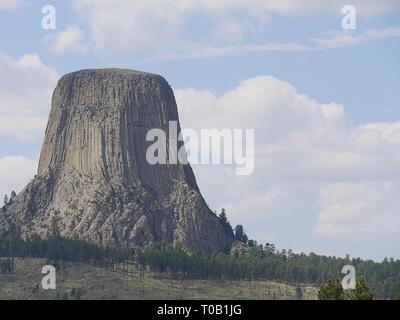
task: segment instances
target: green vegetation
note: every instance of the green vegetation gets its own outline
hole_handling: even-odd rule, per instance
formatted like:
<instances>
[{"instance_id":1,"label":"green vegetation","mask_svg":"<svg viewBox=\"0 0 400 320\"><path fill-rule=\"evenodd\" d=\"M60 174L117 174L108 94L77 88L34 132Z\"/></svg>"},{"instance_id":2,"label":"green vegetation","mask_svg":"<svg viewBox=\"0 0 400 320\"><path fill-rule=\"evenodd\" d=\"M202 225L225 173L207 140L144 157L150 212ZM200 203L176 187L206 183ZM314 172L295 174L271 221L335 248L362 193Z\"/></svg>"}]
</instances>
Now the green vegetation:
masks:
<instances>
[{"instance_id":1,"label":"green vegetation","mask_svg":"<svg viewBox=\"0 0 400 320\"><path fill-rule=\"evenodd\" d=\"M60 266L57 270L56 290L43 290L41 286L42 275L40 271L43 266L49 262L45 259L35 258L15 258L15 269L13 273L0 275L0 299L57 299L64 300L97 299L155 299L159 300L180 299L248 299L279 300L296 298L296 288L285 284L268 281L241 281L213 280L188 280L160 278L148 271L140 270L133 265L129 266L129 272L123 270L123 266L117 266L112 270L107 268L81 263L66 263L64 268ZM300 286L304 294L303 299L316 299L317 288L309 286Z\"/></svg>"},{"instance_id":2,"label":"green vegetation","mask_svg":"<svg viewBox=\"0 0 400 320\"><path fill-rule=\"evenodd\" d=\"M293 285L306 283L319 287L329 279L335 279L343 276L340 272L344 265L351 264L356 268L358 277L356 290L350 293L349 299L369 299L368 289L364 279L367 279L368 286L377 299L392 299L399 290L400 286L400 261L388 261L380 264L372 261L363 261L359 259L346 259L316 255L312 253L308 255L302 254L294 254L291 250L279 252L273 252L268 248L256 245L242 250L233 251L233 254L215 253L209 257L203 256L198 253L188 253L178 248L148 248L139 252L137 258L138 265L143 268L148 266L151 271L163 277L194 279L217 279L222 278L236 280L266 280L287 283ZM334 288L341 287L340 283L330 283L328 288ZM334 298L339 298L339 292Z\"/></svg>"},{"instance_id":3,"label":"green vegetation","mask_svg":"<svg viewBox=\"0 0 400 320\"><path fill-rule=\"evenodd\" d=\"M359 277L356 281L356 288L354 289L343 290L343 287L338 279L331 279L324 283L321 287L318 293L318 299L321 300L372 300L374 297L372 293L370 292L368 287L363 277Z\"/></svg>"},{"instance_id":4,"label":"green vegetation","mask_svg":"<svg viewBox=\"0 0 400 320\"><path fill-rule=\"evenodd\" d=\"M7 194L5 196L4 194L3 206L1 207L1 211L4 212L6 211L8 207L12 205L17 195L15 191L12 191L9 198Z\"/></svg>"},{"instance_id":5,"label":"green vegetation","mask_svg":"<svg viewBox=\"0 0 400 320\"><path fill-rule=\"evenodd\" d=\"M322 285L318 293L318 299L321 300L344 300L344 292L341 284L339 280L337 279L331 279Z\"/></svg>"},{"instance_id":6,"label":"green vegetation","mask_svg":"<svg viewBox=\"0 0 400 320\"><path fill-rule=\"evenodd\" d=\"M303 298L302 286L321 287L319 299L373 299L393 299L400 291L400 261L391 259L378 263L368 260L330 257L314 254L295 253L291 250L276 250L273 244L268 243L264 246L253 240L249 240L242 226L236 226L234 234L236 241L229 253L216 252L208 256L182 248L169 246L147 247L142 249L101 247L78 239L67 239L60 236L57 219L53 219L49 231L51 235L47 240L34 235L26 239L22 238L17 228L11 228L9 232L0 236L0 257L5 257L0 266L2 275L12 274L14 269L14 258L22 257L45 258L58 269L63 270L67 262L82 263L101 268L111 272L118 270L127 273L138 271L148 273L149 277L171 281L220 281L262 283L279 283L293 287L293 296L297 299ZM358 279L356 289L345 293L339 291L337 280L327 280L341 278L342 267L349 264L355 267ZM231 227L223 211L219 217L227 229Z\"/></svg>"},{"instance_id":7,"label":"green vegetation","mask_svg":"<svg viewBox=\"0 0 400 320\"><path fill-rule=\"evenodd\" d=\"M247 243L248 242L248 238L244 231L244 229L242 225L237 225L234 231L234 236L235 240L243 243Z\"/></svg>"},{"instance_id":8,"label":"green vegetation","mask_svg":"<svg viewBox=\"0 0 400 320\"><path fill-rule=\"evenodd\" d=\"M12 259L6 258L8 259L4 259L0 260L0 268L1 274L12 274L14 269L14 259Z\"/></svg>"},{"instance_id":9,"label":"green vegetation","mask_svg":"<svg viewBox=\"0 0 400 320\"><path fill-rule=\"evenodd\" d=\"M363 277L359 277L356 281L356 288L353 290L347 290L345 291L347 299L352 300L372 300L374 297L372 293L370 291L364 278Z\"/></svg>"},{"instance_id":10,"label":"green vegetation","mask_svg":"<svg viewBox=\"0 0 400 320\"><path fill-rule=\"evenodd\" d=\"M39 236L35 235L26 239L22 238L17 228L13 228L7 233L0 235L0 257L11 257L12 260L15 257L29 257L46 258L56 266L62 262L70 262L87 263L95 265L108 267L112 268L114 264L134 259L133 250L129 248L103 248L91 243L86 242L82 240L65 238L61 237L57 231L54 224L51 224L54 234L47 239L41 239Z\"/></svg>"}]
</instances>

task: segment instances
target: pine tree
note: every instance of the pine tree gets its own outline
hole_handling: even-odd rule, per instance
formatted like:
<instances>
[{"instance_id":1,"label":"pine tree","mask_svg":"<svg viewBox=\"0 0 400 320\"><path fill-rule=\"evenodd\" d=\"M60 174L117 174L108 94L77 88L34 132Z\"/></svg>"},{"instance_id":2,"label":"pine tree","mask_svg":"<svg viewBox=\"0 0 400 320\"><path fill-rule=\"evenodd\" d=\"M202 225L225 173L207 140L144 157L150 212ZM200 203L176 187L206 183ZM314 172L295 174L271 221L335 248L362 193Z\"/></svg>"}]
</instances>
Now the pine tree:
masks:
<instances>
[{"instance_id":1,"label":"pine tree","mask_svg":"<svg viewBox=\"0 0 400 320\"><path fill-rule=\"evenodd\" d=\"M232 236L233 234L233 232L232 227L228 219L226 214L226 210L223 208L222 207L221 212L219 216L219 219L225 230L231 234Z\"/></svg>"},{"instance_id":2,"label":"pine tree","mask_svg":"<svg viewBox=\"0 0 400 320\"><path fill-rule=\"evenodd\" d=\"M265 246L265 251L269 254L274 254L275 252L275 245L272 243L266 243Z\"/></svg>"},{"instance_id":3,"label":"pine tree","mask_svg":"<svg viewBox=\"0 0 400 320\"><path fill-rule=\"evenodd\" d=\"M368 287L364 278L363 277L359 277L356 281L356 288L353 290L349 290L346 294L347 299L352 300L373 300L374 295L371 293Z\"/></svg>"},{"instance_id":4,"label":"pine tree","mask_svg":"<svg viewBox=\"0 0 400 320\"><path fill-rule=\"evenodd\" d=\"M228 220L226 215L226 211L223 207L221 210L220 216L219 214L219 218L222 224L226 225L228 222Z\"/></svg>"},{"instance_id":5,"label":"pine tree","mask_svg":"<svg viewBox=\"0 0 400 320\"><path fill-rule=\"evenodd\" d=\"M55 237L59 237L60 236L60 232L59 219L57 216L53 216L51 223L50 230L50 232L51 236Z\"/></svg>"},{"instance_id":6,"label":"pine tree","mask_svg":"<svg viewBox=\"0 0 400 320\"><path fill-rule=\"evenodd\" d=\"M301 287L297 286L296 288L295 297L296 300L302 300L303 298L303 291Z\"/></svg>"},{"instance_id":7,"label":"pine tree","mask_svg":"<svg viewBox=\"0 0 400 320\"><path fill-rule=\"evenodd\" d=\"M248 238L245 232L244 231L243 225L237 225L235 229L234 237L236 241L241 241L239 242L247 243L248 239Z\"/></svg>"},{"instance_id":8,"label":"pine tree","mask_svg":"<svg viewBox=\"0 0 400 320\"><path fill-rule=\"evenodd\" d=\"M322 285L318 293L318 299L321 300L344 300L344 293L343 288L339 280L337 279L330 279Z\"/></svg>"},{"instance_id":9,"label":"pine tree","mask_svg":"<svg viewBox=\"0 0 400 320\"><path fill-rule=\"evenodd\" d=\"M252 239L248 240L248 244L251 248L252 247L256 246L256 241Z\"/></svg>"}]
</instances>

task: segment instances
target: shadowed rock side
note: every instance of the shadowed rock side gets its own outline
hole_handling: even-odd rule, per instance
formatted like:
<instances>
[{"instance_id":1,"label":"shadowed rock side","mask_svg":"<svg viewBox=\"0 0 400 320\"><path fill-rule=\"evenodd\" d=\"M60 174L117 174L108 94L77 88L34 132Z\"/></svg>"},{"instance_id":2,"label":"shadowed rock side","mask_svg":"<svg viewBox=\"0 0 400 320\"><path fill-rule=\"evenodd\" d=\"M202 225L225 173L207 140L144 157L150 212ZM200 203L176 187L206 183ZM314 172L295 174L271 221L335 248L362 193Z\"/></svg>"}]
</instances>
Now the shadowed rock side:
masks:
<instances>
[{"instance_id":1,"label":"shadowed rock side","mask_svg":"<svg viewBox=\"0 0 400 320\"><path fill-rule=\"evenodd\" d=\"M199 249L204 253L226 249L232 241L232 235L209 209L201 195L190 165L175 164L151 165L146 161L146 150L151 142L146 142L146 135L149 129L160 128L168 133L169 120L179 122L175 99L171 88L162 76L135 71L111 69L76 71L61 78L53 94L52 107L40 158L37 174L0 218L0 233L13 225L18 225L24 235L36 233L43 237L48 236L51 224L55 216L63 236L74 236L105 245L123 245L138 246L155 243L172 243Z\"/></svg>"}]
</instances>

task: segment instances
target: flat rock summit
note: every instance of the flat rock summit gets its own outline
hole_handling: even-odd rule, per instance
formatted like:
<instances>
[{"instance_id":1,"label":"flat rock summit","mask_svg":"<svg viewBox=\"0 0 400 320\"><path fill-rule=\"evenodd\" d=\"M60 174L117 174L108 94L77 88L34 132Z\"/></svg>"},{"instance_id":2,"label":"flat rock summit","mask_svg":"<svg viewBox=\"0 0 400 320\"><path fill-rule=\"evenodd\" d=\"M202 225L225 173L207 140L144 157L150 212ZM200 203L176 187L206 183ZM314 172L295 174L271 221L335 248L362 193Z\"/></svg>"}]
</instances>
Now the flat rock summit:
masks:
<instances>
[{"instance_id":1,"label":"flat rock summit","mask_svg":"<svg viewBox=\"0 0 400 320\"><path fill-rule=\"evenodd\" d=\"M165 79L159 75L120 69L98 69L73 72L61 77L53 94L51 110L39 162L37 174L19 194L5 212L0 213L0 233L6 231L13 225L18 226L25 237L34 234L47 237L53 221L57 221L62 236L80 238L103 245L139 246L170 243L196 249L208 254L215 250L225 250L232 242L232 233L207 206L198 188L194 174L189 164L149 164L146 158L146 151L151 142L146 142L146 133L153 128L159 128L168 133L169 121L177 121L180 130L178 113L173 91Z\"/></svg>"}]
</instances>

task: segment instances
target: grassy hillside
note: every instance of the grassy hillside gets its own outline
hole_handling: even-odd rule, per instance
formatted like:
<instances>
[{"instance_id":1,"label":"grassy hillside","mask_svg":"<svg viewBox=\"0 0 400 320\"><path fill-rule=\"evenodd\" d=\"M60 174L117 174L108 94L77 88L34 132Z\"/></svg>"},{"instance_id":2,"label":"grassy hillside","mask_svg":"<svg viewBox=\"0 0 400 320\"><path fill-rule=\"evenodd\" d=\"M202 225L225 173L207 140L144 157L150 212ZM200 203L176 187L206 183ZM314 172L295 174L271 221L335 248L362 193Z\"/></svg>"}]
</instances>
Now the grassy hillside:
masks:
<instances>
[{"instance_id":1,"label":"grassy hillside","mask_svg":"<svg viewBox=\"0 0 400 320\"><path fill-rule=\"evenodd\" d=\"M16 258L15 263L15 269L13 274L0 275L0 299L139 299L295 299L296 287L268 281L249 281L181 280L159 279L152 277L142 272L134 271L128 274L120 272L113 272L109 270L85 264L68 263L65 270L57 271L57 290L43 290L40 285L42 278L41 269L46 263L46 259ZM308 286L302 287L303 299L315 299L318 289Z\"/></svg>"}]
</instances>

